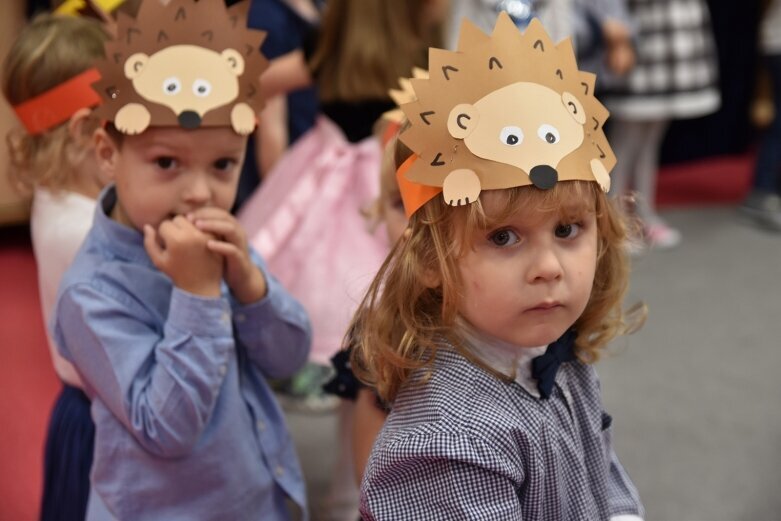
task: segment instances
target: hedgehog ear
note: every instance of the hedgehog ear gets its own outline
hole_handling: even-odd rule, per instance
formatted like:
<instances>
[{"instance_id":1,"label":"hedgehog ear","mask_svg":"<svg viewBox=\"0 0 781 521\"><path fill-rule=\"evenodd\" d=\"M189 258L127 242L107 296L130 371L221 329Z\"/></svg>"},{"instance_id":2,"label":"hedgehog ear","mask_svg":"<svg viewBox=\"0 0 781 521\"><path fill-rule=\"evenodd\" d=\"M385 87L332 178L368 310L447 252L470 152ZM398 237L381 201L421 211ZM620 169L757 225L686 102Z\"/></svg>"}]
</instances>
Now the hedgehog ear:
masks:
<instances>
[{"instance_id":1,"label":"hedgehog ear","mask_svg":"<svg viewBox=\"0 0 781 521\"><path fill-rule=\"evenodd\" d=\"M580 102L575 96L568 92L564 92L562 95L562 101L565 107L576 122L581 125L585 124L586 118L585 110Z\"/></svg>"},{"instance_id":2,"label":"hedgehog ear","mask_svg":"<svg viewBox=\"0 0 781 521\"><path fill-rule=\"evenodd\" d=\"M478 118L478 112L474 106L470 104L460 104L453 107L449 115L447 124L448 130L451 136L456 139L464 139L471 134L477 124Z\"/></svg>"},{"instance_id":3,"label":"hedgehog ear","mask_svg":"<svg viewBox=\"0 0 781 521\"><path fill-rule=\"evenodd\" d=\"M143 53L135 53L126 60L124 67L125 76L129 79L133 80L143 71L149 59L147 55Z\"/></svg>"},{"instance_id":4,"label":"hedgehog ear","mask_svg":"<svg viewBox=\"0 0 781 521\"><path fill-rule=\"evenodd\" d=\"M235 76L241 76L244 70L244 59L238 51L229 48L225 50L221 53L222 58L228 63L229 67Z\"/></svg>"}]
</instances>

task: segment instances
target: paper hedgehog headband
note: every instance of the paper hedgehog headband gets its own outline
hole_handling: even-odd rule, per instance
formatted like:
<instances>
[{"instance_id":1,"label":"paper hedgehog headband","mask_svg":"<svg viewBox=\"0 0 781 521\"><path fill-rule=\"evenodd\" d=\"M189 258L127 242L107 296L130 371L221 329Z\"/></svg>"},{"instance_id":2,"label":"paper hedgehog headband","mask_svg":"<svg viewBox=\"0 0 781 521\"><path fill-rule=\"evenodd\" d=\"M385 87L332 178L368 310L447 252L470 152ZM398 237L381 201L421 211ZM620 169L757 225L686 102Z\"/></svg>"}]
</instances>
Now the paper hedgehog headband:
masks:
<instances>
[{"instance_id":1,"label":"paper hedgehog headband","mask_svg":"<svg viewBox=\"0 0 781 521\"><path fill-rule=\"evenodd\" d=\"M522 34L506 13L501 13L492 34L488 35L466 20L462 24L457 52L431 48L429 54L429 78L414 78L409 81L415 95L400 107L411 124L399 137L415 154L399 168L400 184L408 217L440 190L449 205L458 206L476 202L481 190L533 185L541 189L551 189L558 181L577 180L596 181L605 192L610 188L609 173L617 161L602 130L609 113L594 96L595 75L578 70L573 49L569 38L555 45L536 18Z\"/></svg>"},{"instance_id":2,"label":"paper hedgehog headband","mask_svg":"<svg viewBox=\"0 0 781 521\"><path fill-rule=\"evenodd\" d=\"M245 0L229 8L225 7L224 0L172 0L165 5L159 0L144 0L135 19L120 12L117 21L117 37L106 44L106 59L97 65L103 79L93 86L104 102L96 111L97 116L112 123L120 132L131 135L141 133L150 126L177 126L188 129L212 126L230 126L238 134L249 135L256 127L256 115L262 107L258 78L268 63L259 50L266 32L247 29L246 19L249 1Z\"/></svg>"}]
</instances>

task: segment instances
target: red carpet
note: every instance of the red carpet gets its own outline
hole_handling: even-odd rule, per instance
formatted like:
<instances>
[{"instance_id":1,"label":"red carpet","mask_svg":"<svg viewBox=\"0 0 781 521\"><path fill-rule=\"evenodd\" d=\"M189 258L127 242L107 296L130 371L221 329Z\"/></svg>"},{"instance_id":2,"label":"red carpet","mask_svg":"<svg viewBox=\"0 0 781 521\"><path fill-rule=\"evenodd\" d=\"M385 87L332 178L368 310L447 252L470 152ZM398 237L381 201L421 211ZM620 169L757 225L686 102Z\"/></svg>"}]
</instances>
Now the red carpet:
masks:
<instances>
[{"instance_id":1,"label":"red carpet","mask_svg":"<svg viewBox=\"0 0 781 521\"><path fill-rule=\"evenodd\" d=\"M37 518L41 481L43 440L49 413L60 385L50 365L40 313L34 261L26 228L0 228L0 341L0 417L2 421L0 432L0 520L26 521ZM711 159L663 168L659 177L658 204L664 208L719 204L737 204L744 196L750 183L752 155Z\"/></svg>"},{"instance_id":2,"label":"red carpet","mask_svg":"<svg viewBox=\"0 0 781 521\"><path fill-rule=\"evenodd\" d=\"M0 520L30 520L37 519L42 478L42 458L44 438L49 413L59 388L59 381L52 369L40 314L38 291L34 259L26 228L0 229L0 286L2 293L0 300L0 416L3 424L0 436Z\"/></svg>"}]
</instances>

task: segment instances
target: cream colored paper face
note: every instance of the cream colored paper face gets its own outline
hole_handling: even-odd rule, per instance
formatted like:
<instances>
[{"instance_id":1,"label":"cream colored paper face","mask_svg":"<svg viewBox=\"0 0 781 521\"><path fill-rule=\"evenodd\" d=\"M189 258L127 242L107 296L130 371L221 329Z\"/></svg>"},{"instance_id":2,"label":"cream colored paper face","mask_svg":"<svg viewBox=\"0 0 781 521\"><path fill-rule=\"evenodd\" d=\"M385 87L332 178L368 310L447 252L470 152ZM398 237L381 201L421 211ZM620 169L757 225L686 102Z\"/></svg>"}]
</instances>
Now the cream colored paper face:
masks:
<instances>
[{"instance_id":1,"label":"cream colored paper face","mask_svg":"<svg viewBox=\"0 0 781 521\"><path fill-rule=\"evenodd\" d=\"M200 118L208 111L231 102L238 96L239 86L237 78L243 70L243 59L234 49L228 49L220 53L202 47L190 45L179 45L166 48L150 56L140 53L132 56L126 61L125 68L126 77L131 80L137 93L146 100L167 106L179 116L183 113L189 111L195 112Z\"/></svg>"},{"instance_id":2,"label":"cream colored paper face","mask_svg":"<svg viewBox=\"0 0 781 521\"><path fill-rule=\"evenodd\" d=\"M492 35L486 35L467 21L463 23L457 52L431 49L429 55L430 77L409 80L416 98L401 107L412 126L401 135L401 140L420 157L406 173L410 181L442 188L446 202L456 205L474 202L482 189L497 189L534 184L541 188L550 188L560 181L573 180L597 181L603 189L609 185L609 172L616 163L602 129L609 112L594 98L595 75L578 70L570 40L552 43L539 21L534 20L523 34L505 13L501 13Z\"/></svg>"},{"instance_id":3,"label":"cream colored paper face","mask_svg":"<svg viewBox=\"0 0 781 521\"><path fill-rule=\"evenodd\" d=\"M136 20L122 14L118 18L116 38L106 45L107 59L98 66L103 78L94 88L106 99L96 115L112 122L124 134L138 134L150 126L178 126L190 129L205 126L230 126L238 133L244 135L251 133L256 125L256 115L262 107L258 78L268 63L258 51L266 33L247 29L246 24L247 0L226 9L223 0L173 0L165 4L158 0L144 0Z\"/></svg>"},{"instance_id":4,"label":"cream colored paper face","mask_svg":"<svg viewBox=\"0 0 781 521\"><path fill-rule=\"evenodd\" d=\"M448 128L454 127L458 135L463 135L464 142L471 153L479 157L517 167L528 174L535 166L546 165L556 168L561 159L575 150L582 144L584 135L583 125L577 122L562 101L562 95L547 87L535 83L519 82L494 91L479 100L472 106L459 105L451 111Z\"/></svg>"}]
</instances>

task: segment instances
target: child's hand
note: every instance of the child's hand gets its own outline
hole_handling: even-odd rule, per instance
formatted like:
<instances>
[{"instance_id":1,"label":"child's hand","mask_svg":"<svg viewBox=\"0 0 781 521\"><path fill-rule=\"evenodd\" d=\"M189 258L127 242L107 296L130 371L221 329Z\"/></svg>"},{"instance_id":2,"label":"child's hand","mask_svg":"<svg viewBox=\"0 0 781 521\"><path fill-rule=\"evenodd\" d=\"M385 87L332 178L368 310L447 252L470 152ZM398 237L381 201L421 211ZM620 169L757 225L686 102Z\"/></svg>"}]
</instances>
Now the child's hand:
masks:
<instances>
[{"instance_id":1,"label":"child's hand","mask_svg":"<svg viewBox=\"0 0 781 521\"><path fill-rule=\"evenodd\" d=\"M215 237L207 242L208 249L223 256L225 260L225 280L237 300L243 304L250 304L263 298L267 291L267 285L264 277L260 270L252 261L249 254L248 243L245 232L234 216L224 210L214 207L207 207L198 210L188 215L188 219L200 230Z\"/></svg>"},{"instance_id":2,"label":"child's hand","mask_svg":"<svg viewBox=\"0 0 781 521\"><path fill-rule=\"evenodd\" d=\"M170 220L163 221L156 231L150 224L144 226L144 246L154 265L162 272L169 276L176 287L193 294L208 297L220 296L220 286L224 269L224 262L221 256L209 250L206 245L212 237L198 229L182 215Z\"/></svg>"}]
</instances>

